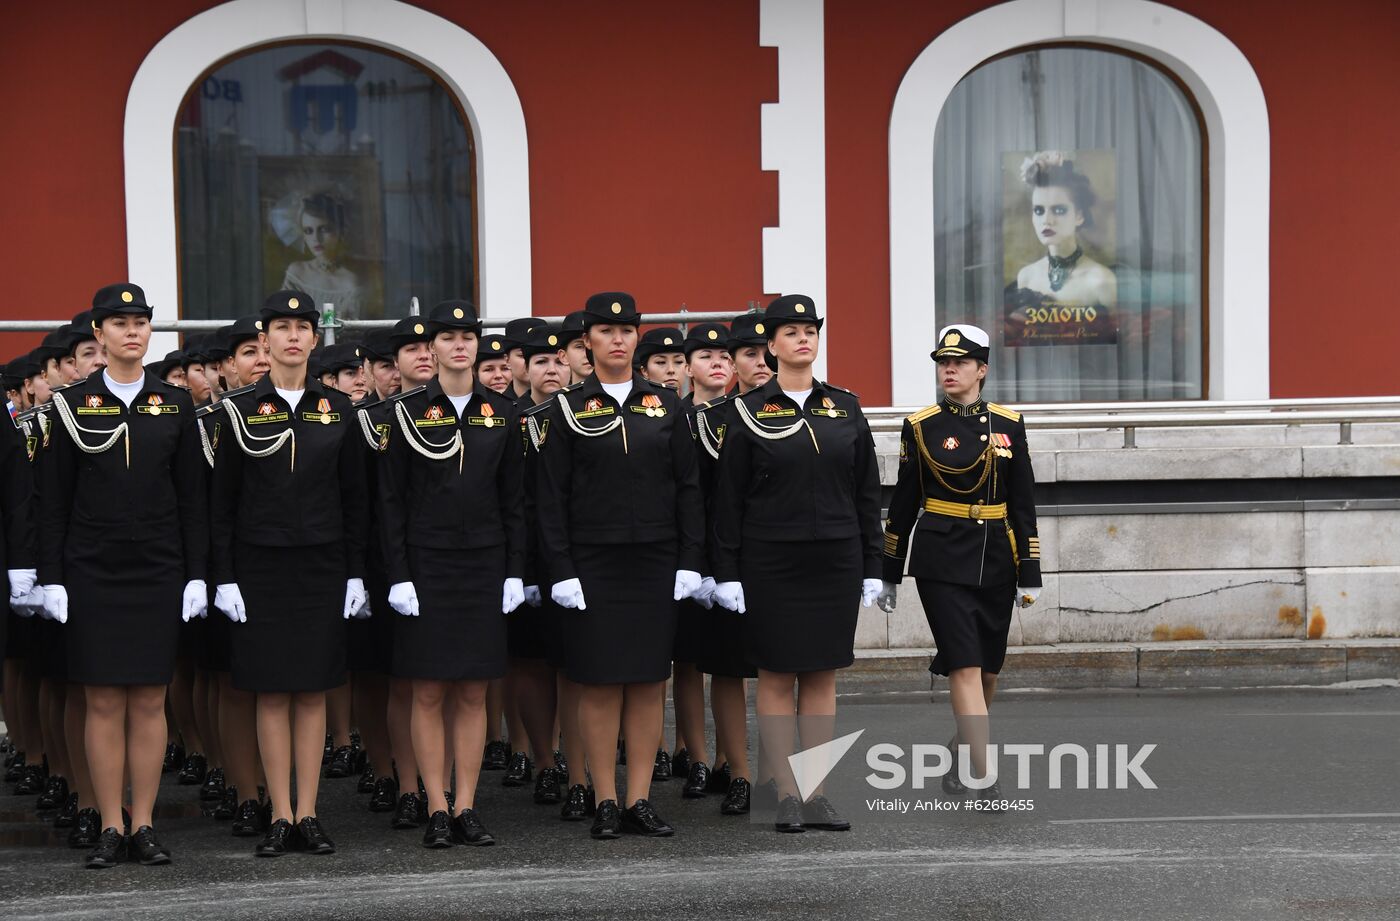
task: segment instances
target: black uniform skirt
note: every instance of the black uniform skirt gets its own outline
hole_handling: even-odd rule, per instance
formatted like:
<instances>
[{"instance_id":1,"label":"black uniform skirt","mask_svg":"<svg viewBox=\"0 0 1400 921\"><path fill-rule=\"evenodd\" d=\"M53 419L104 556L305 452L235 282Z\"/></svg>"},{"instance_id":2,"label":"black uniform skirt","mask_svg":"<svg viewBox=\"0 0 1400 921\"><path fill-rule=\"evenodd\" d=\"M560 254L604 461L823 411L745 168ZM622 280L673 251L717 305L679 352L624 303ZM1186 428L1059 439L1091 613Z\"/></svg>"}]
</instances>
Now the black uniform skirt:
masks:
<instances>
[{"instance_id":1,"label":"black uniform skirt","mask_svg":"<svg viewBox=\"0 0 1400 921\"><path fill-rule=\"evenodd\" d=\"M852 664L864 563L858 537L783 543L745 538L739 568L745 595L744 634L748 660L759 669L797 673L844 668Z\"/></svg>"},{"instance_id":2,"label":"black uniform skirt","mask_svg":"<svg viewBox=\"0 0 1400 921\"><path fill-rule=\"evenodd\" d=\"M299 547L268 547L239 542L234 543L234 573L245 603L247 622L230 625L232 682L240 690L265 693L313 692L332 689L345 683L346 657L346 631L343 613L346 590L345 552L341 543Z\"/></svg>"},{"instance_id":3,"label":"black uniform skirt","mask_svg":"<svg viewBox=\"0 0 1400 921\"><path fill-rule=\"evenodd\" d=\"M676 605L673 599L677 554L674 542L659 543L595 545L574 544L573 559L587 606L584 611L566 610L562 614L568 677L575 682L594 685L660 682L669 679L676 629Z\"/></svg>"},{"instance_id":4,"label":"black uniform skirt","mask_svg":"<svg viewBox=\"0 0 1400 921\"><path fill-rule=\"evenodd\" d=\"M182 555L176 546L124 540L118 535L95 535L68 542L65 555L65 582L69 598L68 620L64 627L69 681L79 684L125 686L166 685L173 677L185 580Z\"/></svg>"},{"instance_id":5,"label":"black uniform skirt","mask_svg":"<svg viewBox=\"0 0 1400 921\"><path fill-rule=\"evenodd\" d=\"M233 624L221 610L215 606L211 592L206 617L200 621L200 631L197 656L197 666L204 670L214 672L229 672L231 668L231 632Z\"/></svg>"},{"instance_id":6,"label":"black uniform skirt","mask_svg":"<svg viewBox=\"0 0 1400 921\"><path fill-rule=\"evenodd\" d=\"M1014 583L981 587L955 584L929 579L917 579L917 589L938 650L929 671L946 677L954 668L979 667L985 672L998 674L1004 663L1016 589Z\"/></svg>"},{"instance_id":7,"label":"black uniform skirt","mask_svg":"<svg viewBox=\"0 0 1400 921\"><path fill-rule=\"evenodd\" d=\"M550 595L551 586L542 585L541 590L543 598L541 610L544 614L547 636L546 658L552 668L565 672L566 678L568 665L567 646L565 638L565 619L580 612L565 609L556 604Z\"/></svg>"},{"instance_id":8,"label":"black uniform skirt","mask_svg":"<svg viewBox=\"0 0 1400 921\"><path fill-rule=\"evenodd\" d=\"M65 625L48 620L36 620L34 626L38 643L41 677L52 681L67 682L68 678Z\"/></svg>"},{"instance_id":9,"label":"black uniform skirt","mask_svg":"<svg viewBox=\"0 0 1400 921\"><path fill-rule=\"evenodd\" d=\"M371 617L352 620L348 625L348 667L353 672L367 672L387 674L392 670L395 621L399 616L388 603L388 586L385 576L371 567L365 579L371 613Z\"/></svg>"},{"instance_id":10,"label":"black uniform skirt","mask_svg":"<svg viewBox=\"0 0 1400 921\"><path fill-rule=\"evenodd\" d=\"M707 619L711 612L706 610L696 602L690 599L685 599L677 603L677 629L673 652L673 661L693 664L700 661L704 654L707 639L706 632Z\"/></svg>"},{"instance_id":11,"label":"black uniform skirt","mask_svg":"<svg viewBox=\"0 0 1400 921\"><path fill-rule=\"evenodd\" d=\"M702 612L706 615L705 634L700 658L696 664L701 672L717 677L742 678L755 678L758 672L748 657L745 635L747 619L756 612L750 599L746 598L746 614L740 614L729 611L716 604L711 610Z\"/></svg>"},{"instance_id":12,"label":"black uniform skirt","mask_svg":"<svg viewBox=\"0 0 1400 921\"><path fill-rule=\"evenodd\" d=\"M505 676L507 663L507 616L501 610L502 590L506 567L504 545L464 551L411 546L407 547L409 568L421 611L418 617L397 616L392 673L399 678L447 681L496 679Z\"/></svg>"},{"instance_id":13,"label":"black uniform skirt","mask_svg":"<svg viewBox=\"0 0 1400 921\"><path fill-rule=\"evenodd\" d=\"M546 598L538 609L523 602L514 612L506 616L508 656L514 659L549 660L553 649L557 644L554 635L558 625L558 617L548 609L554 606ZM541 586L542 595L547 595L550 586Z\"/></svg>"}]
</instances>

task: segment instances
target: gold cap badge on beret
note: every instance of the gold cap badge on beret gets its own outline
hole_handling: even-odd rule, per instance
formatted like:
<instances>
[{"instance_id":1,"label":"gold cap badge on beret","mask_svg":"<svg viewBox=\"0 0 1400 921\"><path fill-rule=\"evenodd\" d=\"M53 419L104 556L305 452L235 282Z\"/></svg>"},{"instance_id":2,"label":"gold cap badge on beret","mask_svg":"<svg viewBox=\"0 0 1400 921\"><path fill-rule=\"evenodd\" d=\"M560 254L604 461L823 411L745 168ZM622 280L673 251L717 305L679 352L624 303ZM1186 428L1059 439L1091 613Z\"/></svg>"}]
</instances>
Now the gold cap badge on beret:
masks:
<instances>
[{"instance_id":1,"label":"gold cap badge on beret","mask_svg":"<svg viewBox=\"0 0 1400 921\"><path fill-rule=\"evenodd\" d=\"M761 335L765 333L765 329L764 324L760 323L756 323L754 327L756 333Z\"/></svg>"},{"instance_id":2,"label":"gold cap badge on beret","mask_svg":"<svg viewBox=\"0 0 1400 921\"><path fill-rule=\"evenodd\" d=\"M453 310L453 316L458 319L462 319L464 316L464 312L460 307Z\"/></svg>"},{"instance_id":3,"label":"gold cap badge on beret","mask_svg":"<svg viewBox=\"0 0 1400 921\"><path fill-rule=\"evenodd\" d=\"M421 324L415 324L414 329L415 334L421 335L425 332L425 327Z\"/></svg>"},{"instance_id":4,"label":"gold cap badge on beret","mask_svg":"<svg viewBox=\"0 0 1400 921\"><path fill-rule=\"evenodd\" d=\"M502 348L501 344L499 340L493 340L491 343L491 347L493 351L498 351Z\"/></svg>"},{"instance_id":5,"label":"gold cap badge on beret","mask_svg":"<svg viewBox=\"0 0 1400 921\"><path fill-rule=\"evenodd\" d=\"M796 313L805 313L806 308L803 303L797 303L794 308Z\"/></svg>"},{"instance_id":6,"label":"gold cap badge on beret","mask_svg":"<svg viewBox=\"0 0 1400 921\"><path fill-rule=\"evenodd\" d=\"M255 320L255 328L259 330L263 330L263 324L262 320Z\"/></svg>"},{"instance_id":7,"label":"gold cap badge on beret","mask_svg":"<svg viewBox=\"0 0 1400 921\"><path fill-rule=\"evenodd\" d=\"M132 293L128 291L123 291L121 294L121 300L125 303L131 303L134 301L134 297Z\"/></svg>"},{"instance_id":8,"label":"gold cap badge on beret","mask_svg":"<svg viewBox=\"0 0 1400 921\"><path fill-rule=\"evenodd\" d=\"M292 309L298 309L300 305L299 299L294 297L288 299L288 307Z\"/></svg>"},{"instance_id":9,"label":"gold cap badge on beret","mask_svg":"<svg viewBox=\"0 0 1400 921\"><path fill-rule=\"evenodd\" d=\"M708 339L713 340L718 340L718 332L714 330L710 330L707 335Z\"/></svg>"},{"instance_id":10,"label":"gold cap badge on beret","mask_svg":"<svg viewBox=\"0 0 1400 921\"><path fill-rule=\"evenodd\" d=\"M622 311L622 305L618 302L613 302L610 309L613 314L620 314Z\"/></svg>"},{"instance_id":11,"label":"gold cap badge on beret","mask_svg":"<svg viewBox=\"0 0 1400 921\"><path fill-rule=\"evenodd\" d=\"M665 337L662 344L668 345L672 345L674 340L670 337Z\"/></svg>"},{"instance_id":12,"label":"gold cap badge on beret","mask_svg":"<svg viewBox=\"0 0 1400 921\"><path fill-rule=\"evenodd\" d=\"M548 344L552 346L558 345L558 339L557 335L551 334L548 338Z\"/></svg>"}]
</instances>

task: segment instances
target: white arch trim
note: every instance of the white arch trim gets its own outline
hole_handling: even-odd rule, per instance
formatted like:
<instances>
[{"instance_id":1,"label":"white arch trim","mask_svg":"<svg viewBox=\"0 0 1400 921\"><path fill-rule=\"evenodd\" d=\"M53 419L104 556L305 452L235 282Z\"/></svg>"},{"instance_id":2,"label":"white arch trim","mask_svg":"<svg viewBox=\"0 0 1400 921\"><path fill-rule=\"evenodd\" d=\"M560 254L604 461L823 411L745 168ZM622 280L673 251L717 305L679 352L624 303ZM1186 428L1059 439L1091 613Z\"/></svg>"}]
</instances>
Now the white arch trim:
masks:
<instances>
[{"instance_id":1,"label":"white arch trim","mask_svg":"<svg viewBox=\"0 0 1400 921\"><path fill-rule=\"evenodd\" d=\"M1224 35L1193 16L1151 0L1011 0L968 17L938 36L914 61L897 91L890 126L891 329L893 402L897 405L924 403L932 397L927 353L936 333L933 164L935 127L941 111L957 82L986 59L1021 46L1051 41L1089 41L1133 51L1158 62L1185 82L1201 108L1208 140L1209 212L1208 290L1209 298L1209 398L1214 399L1260 399L1269 397L1269 122L1262 86L1244 54Z\"/></svg>"},{"instance_id":2,"label":"white arch trim","mask_svg":"<svg viewBox=\"0 0 1400 921\"><path fill-rule=\"evenodd\" d=\"M523 110L515 88L501 63L478 38L446 19L397 0L232 0L189 19L161 39L143 61L132 83L125 113L124 144L129 278L145 288L159 320L176 319L179 304L173 131L184 95L205 70L220 59L265 43L296 39L352 40L393 50L432 70L458 97L476 139L478 270L482 313L497 316L529 313L532 304L527 134ZM152 354L163 350L153 342Z\"/></svg>"}]
</instances>

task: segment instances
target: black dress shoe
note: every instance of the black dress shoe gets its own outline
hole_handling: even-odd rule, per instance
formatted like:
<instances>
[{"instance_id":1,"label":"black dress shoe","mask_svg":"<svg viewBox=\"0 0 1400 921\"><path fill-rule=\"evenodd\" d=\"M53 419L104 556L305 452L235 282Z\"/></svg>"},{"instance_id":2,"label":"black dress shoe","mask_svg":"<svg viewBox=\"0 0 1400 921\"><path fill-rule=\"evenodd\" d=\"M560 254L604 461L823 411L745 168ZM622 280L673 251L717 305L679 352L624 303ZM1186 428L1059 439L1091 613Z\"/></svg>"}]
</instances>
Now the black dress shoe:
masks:
<instances>
[{"instance_id":1,"label":"black dress shoe","mask_svg":"<svg viewBox=\"0 0 1400 921\"><path fill-rule=\"evenodd\" d=\"M68 846L72 848L90 848L96 845L100 836L100 815L95 808L82 808L78 812L68 838Z\"/></svg>"},{"instance_id":2,"label":"black dress shoe","mask_svg":"<svg viewBox=\"0 0 1400 921\"><path fill-rule=\"evenodd\" d=\"M608 799L597 803L596 814L590 830L590 836L596 840L602 840L615 839L621 837L621 812L615 800Z\"/></svg>"},{"instance_id":3,"label":"black dress shoe","mask_svg":"<svg viewBox=\"0 0 1400 921\"><path fill-rule=\"evenodd\" d=\"M398 800L398 785L392 776L379 777L374 783L374 789L369 804L369 812L381 813L394 811Z\"/></svg>"},{"instance_id":4,"label":"black dress shoe","mask_svg":"<svg viewBox=\"0 0 1400 921\"><path fill-rule=\"evenodd\" d=\"M42 765L28 765L25 769L23 775L17 782L14 788L14 794L18 796L36 796L44 792L48 783L48 774Z\"/></svg>"},{"instance_id":5,"label":"black dress shoe","mask_svg":"<svg viewBox=\"0 0 1400 921\"><path fill-rule=\"evenodd\" d=\"M532 780L533 776L532 762L524 752L516 752L512 755L501 785L507 787L517 787L524 786Z\"/></svg>"},{"instance_id":6,"label":"black dress shoe","mask_svg":"<svg viewBox=\"0 0 1400 921\"><path fill-rule=\"evenodd\" d=\"M696 761L690 765L685 785L682 792L683 798L692 799L704 798L707 794L710 772L709 768L704 762Z\"/></svg>"},{"instance_id":7,"label":"black dress shoe","mask_svg":"<svg viewBox=\"0 0 1400 921\"><path fill-rule=\"evenodd\" d=\"M802 804L796 796L788 795L778 805L774 825L776 831L784 833L800 833L806 831L802 821L803 815Z\"/></svg>"},{"instance_id":8,"label":"black dress shoe","mask_svg":"<svg viewBox=\"0 0 1400 921\"><path fill-rule=\"evenodd\" d=\"M231 834L235 837L253 837L267 830L268 826L265 813L258 801L250 799L239 803L232 818Z\"/></svg>"},{"instance_id":9,"label":"black dress shoe","mask_svg":"<svg viewBox=\"0 0 1400 921\"><path fill-rule=\"evenodd\" d=\"M674 828L662 819L646 799L639 799L630 807L623 811L621 818L621 826L624 831L650 837L668 837L674 835Z\"/></svg>"},{"instance_id":10,"label":"black dress shoe","mask_svg":"<svg viewBox=\"0 0 1400 921\"><path fill-rule=\"evenodd\" d=\"M510 755L509 748L503 740L494 740L487 743L484 749L482 763L482 770L504 770Z\"/></svg>"},{"instance_id":11,"label":"black dress shoe","mask_svg":"<svg viewBox=\"0 0 1400 921\"><path fill-rule=\"evenodd\" d=\"M451 848L453 842L452 820L448 812L439 810L432 813L429 817L423 838L423 847L431 849Z\"/></svg>"},{"instance_id":12,"label":"black dress shoe","mask_svg":"<svg viewBox=\"0 0 1400 921\"><path fill-rule=\"evenodd\" d=\"M376 785L376 778L372 769L366 766L359 775L359 779L357 782L357 794L371 794L375 791Z\"/></svg>"},{"instance_id":13,"label":"black dress shoe","mask_svg":"<svg viewBox=\"0 0 1400 921\"><path fill-rule=\"evenodd\" d=\"M560 778L553 767L544 767L537 773L534 794L534 803L542 805L555 805L560 803L562 798Z\"/></svg>"},{"instance_id":14,"label":"black dress shoe","mask_svg":"<svg viewBox=\"0 0 1400 921\"><path fill-rule=\"evenodd\" d=\"M178 743L168 743L162 766L162 773L171 773L175 771L183 764L185 757L185 751L182 745Z\"/></svg>"},{"instance_id":15,"label":"black dress shoe","mask_svg":"<svg viewBox=\"0 0 1400 921\"><path fill-rule=\"evenodd\" d=\"M64 804L54 820L54 828L59 829L73 828L78 811L79 797L77 793L70 793L66 799Z\"/></svg>"},{"instance_id":16,"label":"black dress shoe","mask_svg":"<svg viewBox=\"0 0 1400 921\"><path fill-rule=\"evenodd\" d=\"M495 844L495 839L484 826L474 809L469 808L464 810L453 820L453 830L454 840L462 844L473 846L490 846Z\"/></svg>"},{"instance_id":17,"label":"black dress shoe","mask_svg":"<svg viewBox=\"0 0 1400 921\"><path fill-rule=\"evenodd\" d=\"M126 860L128 851L126 838L118 828L110 827L102 831L93 849L89 854L86 861L86 867L90 869L103 869L112 867Z\"/></svg>"},{"instance_id":18,"label":"black dress shoe","mask_svg":"<svg viewBox=\"0 0 1400 921\"><path fill-rule=\"evenodd\" d=\"M730 764L726 761L723 765L711 770L707 792L722 794L727 793L731 786L732 774Z\"/></svg>"},{"instance_id":19,"label":"black dress shoe","mask_svg":"<svg viewBox=\"0 0 1400 921\"><path fill-rule=\"evenodd\" d=\"M561 811L560 818L565 821L581 821L587 818L589 812L587 804L588 794L583 784L576 784L569 787Z\"/></svg>"},{"instance_id":20,"label":"black dress shoe","mask_svg":"<svg viewBox=\"0 0 1400 921\"><path fill-rule=\"evenodd\" d=\"M56 774L50 774L44 792L39 795L36 805L39 810L46 811L59 808L67 801L69 794L69 786L65 778Z\"/></svg>"},{"instance_id":21,"label":"black dress shoe","mask_svg":"<svg viewBox=\"0 0 1400 921\"><path fill-rule=\"evenodd\" d=\"M263 839L254 849L254 856L259 857L279 857L288 852L293 832L293 827L290 822L284 819L279 819L271 823Z\"/></svg>"},{"instance_id":22,"label":"black dress shoe","mask_svg":"<svg viewBox=\"0 0 1400 921\"><path fill-rule=\"evenodd\" d=\"M803 820L806 827L823 830L834 831L846 831L850 829L850 822L841 815L824 795L817 795L804 805L802 811Z\"/></svg>"},{"instance_id":23,"label":"black dress shoe","mask_svg":"<svg viewBox=\"0 0 1400 921\"><path fill-rule=\"evenodd\" d=\"M151 866L171 863L171 856L170 851L160 843L151 826L140 826L130 838L129 847L133 858L143 866Z\"/></svg>"},{"instance_id":24,"label":"black dress shoe","mask_svg":"<svg viewBox=\"0 0 1400 921\"><path fill-rule=\"evenodd\" d=\"M720 807L721 815L735 816L748 814L751 810L751 801L752 789L749 781L741 777L732 780Z\"/></svg>"},{"instance_id":25,"label":"black dress shoe","mask_svg":"<svg viewBox=\"0 0 1400 921\"><path fill-rule=\"evenodd\" d=\"M954 740L949 743L951 755L950 767L941 779L941 788L946 795L953 796L963 796L968 792L968 788L962 783L959 777L958 762L958 750Z\"/></svg>"},{"instance_id":26,"label":"black dress shoe","mask_svg":"<svg viewBox=\"0 0 1400 921\"><path fill-rule=\"evenodd\" d=\"M391 821L391 827L398 830L414 829L424 824L426 808L424 799L415 794L405 793L399 797L396 813Z\"/></svg>"},{"instance_id":27,"label":"black dress shoe","mask_svg":"<svg viewBox=\"0 0 1400 921\"><path fill-rule=\"evenodd\" d=\"M212 817L217 821L228 821L233 819L237 813L239 805L238 792L236 786L225 786L222 797L214 807L212 811Z\"/></svg>"},{"instance_id":28,"label":"black dress shoe","mask_svg":"<svg viewBox=\"0 0 1400 921\"><path fill-rule=\"evenodd\" d=\"M4 777L4 782L9 783L17 782L23 775L23 771L26 766L25 753L16 751L7 759Z\"/></svg>"},{"instance_id":29,"label":"black dress shoe","mask_svg":"<svg viewBox=\"0 0 1400 921\"><path fill-rule=\"evenodd\" d=\"M334 854L336 850L335 846L323 830L317 818L313 816L308 816L301 819L295 829L293 840L297 849L316 855L327 855Z\"/></svg>"},{"instance_id":30,"label":"black dress shoe","mask_svg":"<svg viewBox=\"0 0 1400 921\"><path fill-rule=\"evenodd\" d=\"M324 770L324 776L329 779L341 779L352 775L354 751L350 746L342 746L335 749L329 763Z\"/></svg>"},{"instance_id":31,"label":"black dress shoe","mask_svg":"<svg viewBox=\"0 0 1400 921\"><path fill-rule=\"evenodd\" d=\"M658 749L654 764L652 778L653 782L661 782L668 781L672 776L672 767L670 755L665 749Z\"/></svg>"},{"instance_id":32,"label":"black dress shoe","mask_svg":"<svg viewBox=\"0 0 1400 921\"><path fill-rule=\"evenodd\" d=\"M561 750L554 750L552 755L553 759L555 772L559 778L561 783L566 782L569 772L569 768L567 760Z\"/></svg>"},{"instance_id":33,"label":"black dress shoe","mask_svg":"<svg viewBox=\"0 0 1400 921\"><path fill-rule=\"evenodd\" d=\"M329 732L326 736L323 752L322 767L326 766L330 761L334 751L334 742L333 737Z\"/></svg>"},{"instance_id":34,"label":"black dress shoe","mask_svg":"<svg viewBox=\"0 0 1400 921\"><path fill-rule=\"evenodd\" d=\"M177 780L180 785L197 785L203 783L207 775L207 760L203 754L189 754L177 776Z\"/></svg>"},{"instance_id":35,"label":"black dress shoe","mask_svg":"<svg viewBox=\"0 0 1400 921\"><path fill-rule=\"evenodd\" d=\"M215 802L224 798L225 788L225 776L222 768L214 768L207 773L199 795L200 801Z\"/></svg>"},{"instance_id":36,"label":"black dress shoe","mask_svg":"<svg viewBox=\"0 0 1400 921\"><path fill-rule=\"evenodd\" d=\"M688 777L692 760L686 748L679 748L671 757L671 764L672 776L681 778Z\"/></svg>"},{"instance_id":37,"label":"black dress shoe","mask_svg":"<svg viewBox=\"0 0 1400 921\"><path fill-rule=\"evenodd\" d=\"M1005 799L998 781L986 788L978 791L977 796L978 800L986 801L990 804L988 808L981 810L993 814L1002 814L1007 811L1005 807L997 804Z\"/></svg>"}]
</instances>

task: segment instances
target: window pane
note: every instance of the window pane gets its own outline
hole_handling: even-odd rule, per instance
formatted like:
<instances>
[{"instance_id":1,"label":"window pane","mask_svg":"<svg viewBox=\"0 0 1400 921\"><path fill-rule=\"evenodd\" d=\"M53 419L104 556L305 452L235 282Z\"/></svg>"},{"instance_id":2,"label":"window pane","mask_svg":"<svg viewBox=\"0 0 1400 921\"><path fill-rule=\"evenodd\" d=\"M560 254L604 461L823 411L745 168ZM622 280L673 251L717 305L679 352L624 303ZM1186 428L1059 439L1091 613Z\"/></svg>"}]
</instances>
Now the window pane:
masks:
<instances>
[{"instance_id":1,"label":"window pane","mask_svg":"<svg viewBox=\"0 0 1400 921\"><path fill-rule=\"evenodd\" d=\"M1203 397L1202 162L1200 127L1194 109L1179 87L1161 71L1128 55L1087 48L1049 48L1015 54L986 63L959 82L940 115L935 142L936 308L940 324L975 323L991 333L994 351L988 396L1007 401L1183 399Z\"/></svg>"},{"instance_id":2,"label":"window pane","mask_svg":"<svg viewBox=\"0 0 1400 921\"><path fill-rule=\"evenodd\" d=\"M410 297L417 295L425 310L441 298L474 295L474 155L472 138L450 93L420 66L386 53L344 44L293 44L264 48L226 62L192 89L181 116L177 136L182 315L189 318L225 318L253 313L267 293L287 286L304 290L320 304L332 302L343 319L406 316Z\"/></svg>"}]
</instances>

